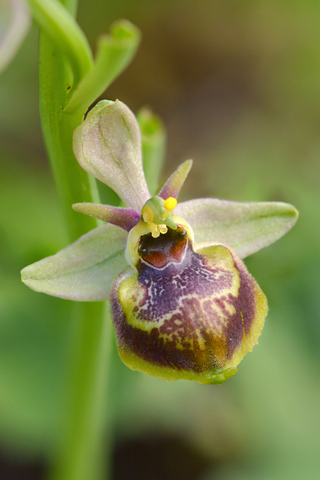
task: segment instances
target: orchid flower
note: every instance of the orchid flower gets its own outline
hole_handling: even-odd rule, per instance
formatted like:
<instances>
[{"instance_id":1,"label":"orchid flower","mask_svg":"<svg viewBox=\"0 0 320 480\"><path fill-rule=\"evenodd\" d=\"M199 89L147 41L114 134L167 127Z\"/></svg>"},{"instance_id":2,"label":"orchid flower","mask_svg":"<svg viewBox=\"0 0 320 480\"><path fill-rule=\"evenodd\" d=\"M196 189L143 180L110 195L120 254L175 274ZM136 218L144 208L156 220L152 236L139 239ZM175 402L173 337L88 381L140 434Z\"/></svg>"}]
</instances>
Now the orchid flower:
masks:
<instances>
[{"instance_id":1,"label":"orchid flower","mask_svg":"<svg viewBox=\"0 0 320 480\"><path fill-rule=\"evenodd\" d=\"M166 380L187 379L206 384L222 383L237 371L237 366L245 354L253 348L261 332L267 312L267 300L259 285L248 272L241 259L276 241L293 226L297 218L297 211L289 204L272 202L254 203L242 203L206 198L177 203L177 197L192 165L190 160L182 163L167 181L156 197L151 197L143 172L140 131L136 118L126 105L119 101L101 101L74 132L74 150L77 160L84 169L109 186L119 195L127 208L85 203L72 205L75 210L106 222L58 253L23 269L22 280L32 289L66 299L81 301L101 301L110 298L119 356L131 368Z\"/></svg>"}]
</instances>

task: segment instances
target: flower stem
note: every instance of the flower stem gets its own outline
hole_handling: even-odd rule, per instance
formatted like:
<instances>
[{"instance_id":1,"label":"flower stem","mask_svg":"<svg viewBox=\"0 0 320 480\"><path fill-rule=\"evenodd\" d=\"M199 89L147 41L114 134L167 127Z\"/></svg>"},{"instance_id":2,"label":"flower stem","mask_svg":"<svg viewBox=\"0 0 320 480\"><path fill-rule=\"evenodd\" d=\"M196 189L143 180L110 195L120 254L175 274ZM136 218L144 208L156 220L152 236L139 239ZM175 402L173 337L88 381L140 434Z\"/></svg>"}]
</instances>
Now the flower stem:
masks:
<instances>
[{"instance_id":1,"label":"flower stem","mask_svg":"<svg viewBox=\"0 0 320 480\"><path fill-rule=\"evenodd\" d=\"M62 440L59 446L55 464L50 476L49 480L95 480L101 478L106 479L106 472L104 472L105 454L107 450L107 436L102 448L102 443L105 433L106 389L106 373L110 360L112 336L110 335L111 321L108 304L100 303L75 304L76 310L73 325L73 343L70 358L70 381L66 391L67 403L63 420L64 426L61 435Z\"/></svg>"},{"instance_id":2,"label":"flower stem","mask_svg":"<svg viewBox=\"0 0 320 480\"><path fill-rule=\"evenodd\" d=\"M76 214L72 209L72 204L80 201L87 202L97 201L96 192L92 192L92 187L87 173L80 167L75 158L72 147L73 130L84 120L82 114L67 115L63 113L62 108L66 101L68 89L72 80L72 76L69 65L65 59L45 33L41 33L40 42L40 77L39 81L40 93L40 107L41 121L44 138L56 185L65 216L70 238L74 240L96 226L94 219Z\"/></svg>"},{"instance_id":3,"label":"flower stem","mask_svg":"<svg viewBox=\"0 0 320 480\"><path fill-rule=\"evenodd\" d=\"M73 72L73 83L72 87L76 86L84 75L91 69L93 61L91 51L86 38L82 31L77 24L72 15L58 0L29 0L29 5L35 21L40 27L50 38L59 49L65 54L69 61ZM65 3L70 6L74 12L74 3L67 0Z\"/></svg>"},{"instance_id":4,"label":"flower stem","mask_svg":"<svg viewBox=\"0 0 320 480\"><path fill-rule=\"evenodd\" d=\"M107 444L102 452L102 434L105 429L104 415L105 409L104 399L108 382L109 362L109 349L112 336L110 316L105 314L104 303L75 304L76 318L74 323L73 340L70 350L70 364L67 372L65 400L59 443L52 462L52 467L48 477L52 480L94 480L99 479L102 471L102 454L106 456ZM40 56L40 109L42 126L45 143L65 216L70 238L74 240L97 225L96 220L73 211L71 205L78 202L98 202L96 185L80 167L74 156L72 146L73 131L82 122L84 112L66 114L62 111L68 100L68 92L84 72L81 62L75 66L79 59L77 55L73 56L73 63L60 46L66 41L59 39L63 32L57 27L57 22L52 19L41 23ZM51 6L53 18L57 11L61 17L66 13L65 22L69 21L70 14L56 1L52 0L41 3L30 0L31 5ZM65 5L74 13L76 1L72 0L64 0Z\"/></svg>"}]
</instances>

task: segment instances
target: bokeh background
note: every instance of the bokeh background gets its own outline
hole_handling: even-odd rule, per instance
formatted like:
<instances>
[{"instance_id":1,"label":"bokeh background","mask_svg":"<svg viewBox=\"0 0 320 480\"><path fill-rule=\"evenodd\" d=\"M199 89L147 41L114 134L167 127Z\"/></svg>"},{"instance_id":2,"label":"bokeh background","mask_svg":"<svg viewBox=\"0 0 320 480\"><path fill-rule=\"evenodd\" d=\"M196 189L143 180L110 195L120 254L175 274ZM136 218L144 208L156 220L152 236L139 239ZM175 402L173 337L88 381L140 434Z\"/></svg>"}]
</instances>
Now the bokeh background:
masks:
<instances>
[{"instance_id":1,"label":"bokeh background","mask_svg":"<svg viewBox=\"0 0 320 480\"><path fill-rule=\"evenodd\" d=\"M93 48L98 35L107 31L111 22L119 18L127 18L140 27L143 34L142 45L133 63L105 94L105 98L123 100L135 112L146 104L163 119L168 131L167 159L163 180L183 159L194 158L194 168L181 194L182 199L209 196L239 201L285 201L293 204L300 210L300 218L295 228L277 243L247 259L246 264L267 295L270 309L259 345L241 363L238 374L222 386L205 386L181 381L168 383L133 372L122 365L115 349L112 385L114 400L110 407L114 424L113 480L131 479L238 480L319 479L320 461L320 384L319 380L320 306L320 214L320 3L309 0L272 1L268 0L193 0L80 0L78 19ZM17 56L0 78L0 119L1 177L0 200L0 423L1 479L42 479L46 461L55 443L59 422L70 326L71 302L36 294L20 283L19 272L21 268L66 246L68 242L41 135L38 108L37 48L38 32L33 28Z\"/></svg>"}]
</instances>

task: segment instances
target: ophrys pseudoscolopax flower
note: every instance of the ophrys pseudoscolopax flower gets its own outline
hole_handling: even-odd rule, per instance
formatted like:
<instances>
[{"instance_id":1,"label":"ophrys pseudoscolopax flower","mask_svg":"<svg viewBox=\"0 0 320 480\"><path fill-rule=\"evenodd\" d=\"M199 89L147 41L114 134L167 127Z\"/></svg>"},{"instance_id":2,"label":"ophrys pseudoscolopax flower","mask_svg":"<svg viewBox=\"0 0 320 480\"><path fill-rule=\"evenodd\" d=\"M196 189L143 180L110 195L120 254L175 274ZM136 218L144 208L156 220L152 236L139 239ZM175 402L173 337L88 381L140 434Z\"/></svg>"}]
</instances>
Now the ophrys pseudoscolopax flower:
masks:
<instances>
[{"instance_id":1,"label":"ophrys pseudoscolopax flower","mask_svg":"<svg viewBox=\"0 0 320 480\"><path fill-rule=\"evenodd\" d=\"M258 203L240 203L211 199L198 199L177 204L176 198L191 167L191 161L184 162L171 176L157 196L150 196L142 168L140 130L134 115L122 102L102 101L94 108L74 134L74 150L78 161L84 169L115 190L128 208L94 204L75 204L73 209L108 222L83 236L69 247L24 269L22 273L23 282L35 290L72 300L87 301L101 301L110 297L118 349L122 360L130 367L160 378L196 380L202 383L221 383L237 371L237 366L245 354L253 348L261 332L267 312L267 301L259 286L249 273L241 259L277 240L293 226L298 214L290 204L272 202Z\"/></svg>"}]
</instances>

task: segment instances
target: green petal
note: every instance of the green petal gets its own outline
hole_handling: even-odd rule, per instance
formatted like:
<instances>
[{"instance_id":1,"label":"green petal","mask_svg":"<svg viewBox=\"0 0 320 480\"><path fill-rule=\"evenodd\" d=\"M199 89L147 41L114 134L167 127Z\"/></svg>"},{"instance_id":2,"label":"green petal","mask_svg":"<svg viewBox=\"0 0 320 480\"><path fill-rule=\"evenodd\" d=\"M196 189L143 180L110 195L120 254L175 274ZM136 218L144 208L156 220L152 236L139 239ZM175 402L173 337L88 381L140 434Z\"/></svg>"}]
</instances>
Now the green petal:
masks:
<instances>
[{"instance_id":1,"label":"green petal","mask_svg":"<svg viewBox=\"0 0 320 480\"><path fill-rule=\"evenodd\" d=\"M0 3L0 16L1 20L0 25L0 71L2 71L7 65L15 54L27 33L29 27L30 21L28 10L25 0L5 0Z\"/></svg>"},{"instance_id":2,"label":"green petal","mask_svg":"<svg viewBox=\"0 0 320 480\"><path fill-rule=\"evenodd\" d=\"M70 300L85 301L101 301L107 298L111 290L111 285L116 276L127 267L124 252L127 236L125 231L112 225L107 224L93 230L83 236L71 245L52 256L43 259L27 267L22 270L22 281L33 290Z\"/></svg>"},{"instance_id":3,"label":"green petal","mask_svg":"<svg viewBox=\"0 0 320 480\"><path fill-rule=\"evenodd\" d=\"M79 163L84 169L109 186L117 193L126 205L139 211L150 196L144 175L142 165L140 130L135 117L126 105L118 101L101 101L91 111L84 122L75 130L73 146L75 155Z\"/></svg>"},{"instance_id":4,"label":"green petal","mask_svg":"<svg viewBox=\"0 0 320 480\"><path fill-rule=\"evenodd\" d=\"M292 205L278 202L241 203L207 198L188 201L177 205L175 212L186 220L193 229L195 237L195 244L210 243L221 243L230 246L240 258L244 258L271 244L280 238L295 225L298 217L298 212Z\"/></svg>"},{"instance_id":5,"label":"green petal","mask_svg":"<svg viewBox=\"0 0 320 480\"><path fill-rule=\"evenodd\" d=\"M162 189L158 195L165 200L170 197L177 198L182 187L189 173L192 166L192 160L188 160L183 162L169 178Z\"/></svg>"},{"instance_id":6,"label":"green petal","mask_svg":"<svg viewBox=\"0 0 320 480\"><path fill-rule=\"evenodd\" d=\"M130 209L100 204L86 203L78 203L71 206L76 211L93 217L103 221L117 226L122 228L128 232L137 224L140 218L140 213L133 209Z\"/></svg>"}]
</instances>

